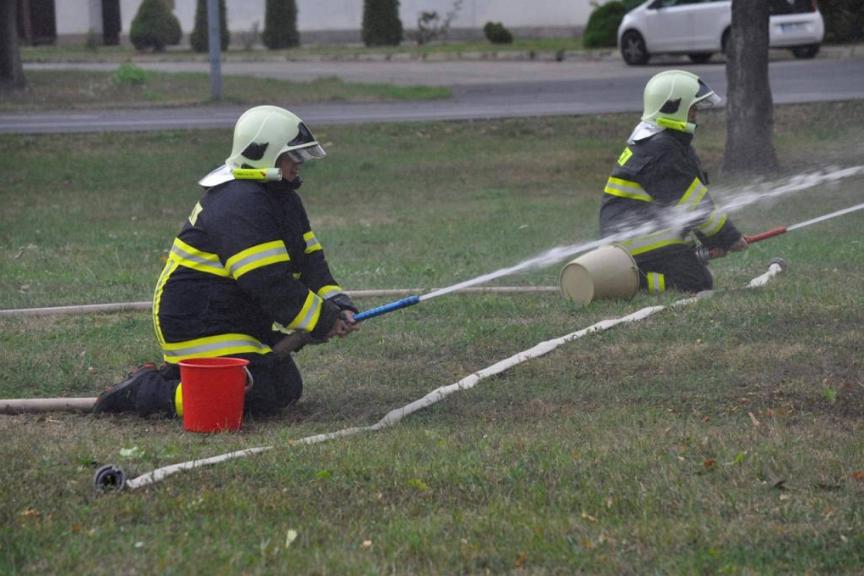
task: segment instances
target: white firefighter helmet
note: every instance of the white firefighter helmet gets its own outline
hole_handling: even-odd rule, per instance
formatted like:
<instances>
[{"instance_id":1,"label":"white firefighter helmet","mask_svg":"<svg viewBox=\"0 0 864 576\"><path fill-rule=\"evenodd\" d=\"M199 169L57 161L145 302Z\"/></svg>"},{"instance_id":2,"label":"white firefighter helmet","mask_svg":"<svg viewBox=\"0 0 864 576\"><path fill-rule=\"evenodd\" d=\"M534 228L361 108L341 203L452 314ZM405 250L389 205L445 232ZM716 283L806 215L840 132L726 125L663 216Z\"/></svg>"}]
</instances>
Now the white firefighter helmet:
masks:
<instances>
[{"instance_id":1,"label":"white firefighter helmet","mask_svg":"<svg viewBox=\"0 0 864 576\"><path fill-rule=\"evenodd\" d=\"M696 75L683 70L668 70L657 74L650 79L644 88L644 103L642 121L652 123L662 127L692 133L696 125L688 121L688 114L693 105L702 108L721 104L722 100L711 88Z\"/></svg>"},{"instance_id":2,"label":"white firefighter helmet","mask_svg":"<svg viewBox=\"0 0 864 576\"><path fill-rule=\"evenodd\" d=\"M268 105L250 108L237 120L234 130L231 156L224 163L231 168L274 168L277 160L283 153L288 153L295 162L301 163L307 160L326 157L326 153L300 118L286 109Z\"/></svg>"}]
</instances>

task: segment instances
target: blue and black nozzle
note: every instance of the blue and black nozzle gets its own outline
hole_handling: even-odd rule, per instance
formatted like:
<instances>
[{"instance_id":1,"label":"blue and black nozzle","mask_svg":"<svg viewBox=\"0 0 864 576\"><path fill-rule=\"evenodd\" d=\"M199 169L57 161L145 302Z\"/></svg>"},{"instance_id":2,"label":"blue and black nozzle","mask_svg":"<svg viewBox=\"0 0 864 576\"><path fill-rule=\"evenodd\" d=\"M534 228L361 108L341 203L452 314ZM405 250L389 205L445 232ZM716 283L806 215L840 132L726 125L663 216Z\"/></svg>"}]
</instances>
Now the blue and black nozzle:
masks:
<instances>
[{"instance_id":1,"label":"blue and black nozzle","mask_svg":"<svg viewBox=\"0 0 864 576\"><path fill-rule=\"evenodd\" d=\"M400 309L417 304L421 301L420 297L415 295L398 300L393 302L358 313L354 315L354 321L359 322Z\"/></svg>"}]
</instances>

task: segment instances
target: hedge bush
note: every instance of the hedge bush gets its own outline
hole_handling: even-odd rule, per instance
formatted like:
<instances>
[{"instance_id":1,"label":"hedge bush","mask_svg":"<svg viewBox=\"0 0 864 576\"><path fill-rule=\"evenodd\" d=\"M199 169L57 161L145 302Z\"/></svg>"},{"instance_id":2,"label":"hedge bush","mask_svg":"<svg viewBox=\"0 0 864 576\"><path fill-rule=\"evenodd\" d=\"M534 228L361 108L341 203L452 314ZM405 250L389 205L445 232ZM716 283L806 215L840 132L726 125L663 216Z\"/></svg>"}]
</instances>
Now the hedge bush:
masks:
<instances>
[{"instance_id":1,"label":"hedge bush","mask_svg":"<svg viewBox=\"0 0 864 576\"><path fill-rule=\"evenodd\" d=\"M196 5L195 22L195 26L190 38L190 43L193 50L201 53L209 51L209 41L207 7L207 0L198 0ZM230 33L227 26L227 13L225 0L219 0L220 24L220 42L221 50L226 50L230 43Z\"/></svg>"},{"instance_id":2,"label":"hedge bush","mask_svg":"<svg viewBox=\"0 0 864 576\"><path fill-rule=\"evenodd\" d=\"M364 5L362 23L362 38L365 46L398 46L403 39L403 26L399 16L399 0L364 0Z\"/></svg>"},{"instance_id":3,"label":"hedge bush","mask_svg":"<svg viewBox=\"0 0 864 576\"><path fill-rule=\"evenodd\" d=\"M300 40L297 28L297 9L295 0L266 0L265 15L265 27L262 38L264 45L270 49L280 49L300 46Z\"/></svg>"},{"instance_id":4,"label":"hedge bush","mask_svg":"<svg viewBox=\"0 0 864 576\"><path fill-rule=\"evenodd\" d=\"M130 41L137 50L153 49L155 51L163 51L167 45L178 44L182 38L182 32L179 21L173 14L164 0L143 0L130 26Z\"/></svg>"},{"instance_id":5,"label":"hedge bush","mask_svg":"<svg viewBox=\"0 0 864 576\"><path fill-rule=\"evenodd\" d=\"M624 3L616 0L595 8L590 15L583 36L583 46L587 48L612 47L617 46L617 30L627 10Z\"/></svg>"},{"instance_id":6,"label":"hedge bush","mask_svg":"<svg viewBox=\"0 0 864 576\"><path fill-rule=\"evenodd\" d=\"M490 22L485 23L483 30L485 36L492 44L509 44L513 42L513 34L500 22Z\"/></svg>"},{"instance_id":7,"label":"hedge bush","mask_svg":"<svg viewBox=\"0 0 864 576\"><path fill-rule=\"evenodd\" d=\"M864 41L864 0L831 0L818 3L825 23L825 43L851 43Z\"/></svg>"}]
</instances>

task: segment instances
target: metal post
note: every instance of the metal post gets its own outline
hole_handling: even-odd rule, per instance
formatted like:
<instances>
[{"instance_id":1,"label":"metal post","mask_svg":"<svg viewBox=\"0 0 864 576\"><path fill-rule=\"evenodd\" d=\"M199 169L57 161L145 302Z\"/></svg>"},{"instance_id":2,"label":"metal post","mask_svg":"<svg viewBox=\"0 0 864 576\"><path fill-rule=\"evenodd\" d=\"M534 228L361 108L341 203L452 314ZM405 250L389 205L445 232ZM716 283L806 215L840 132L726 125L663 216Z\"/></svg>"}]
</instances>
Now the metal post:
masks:
<instances>
[{"instance_id":1,"label":"metal post","mask_svg":"<svg viewBox=\"0 0 864 576\"><path fill-rule=\"evenodd\" d=\"M219 6L219 0L207 0L208 41L209 47L210 74L211 96L212 100L222 100L221 58L221 38Z\"/></svg>"}]
</instances>

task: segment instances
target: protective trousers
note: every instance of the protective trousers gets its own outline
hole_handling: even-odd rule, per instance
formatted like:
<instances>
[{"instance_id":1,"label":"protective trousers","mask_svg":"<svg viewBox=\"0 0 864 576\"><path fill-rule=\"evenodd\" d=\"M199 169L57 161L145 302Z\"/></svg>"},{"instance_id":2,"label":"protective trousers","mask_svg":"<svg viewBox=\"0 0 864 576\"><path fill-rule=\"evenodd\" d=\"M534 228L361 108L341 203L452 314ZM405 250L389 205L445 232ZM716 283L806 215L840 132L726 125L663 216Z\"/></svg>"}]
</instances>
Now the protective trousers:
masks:
<instances>
[{"instance_id":1,"label":"protective trousers","mask_svg":"<svg viewBox=\"0 0 864 576\"><path fill-rule=\"evenodd\" d=\"M635 257L640 273L640 289L652 293L661 293L669 289L693 293L713 289L713 276L705 264L690 250L682 250L651 257L639 256Z\"/></svg>"}]
</instances>

